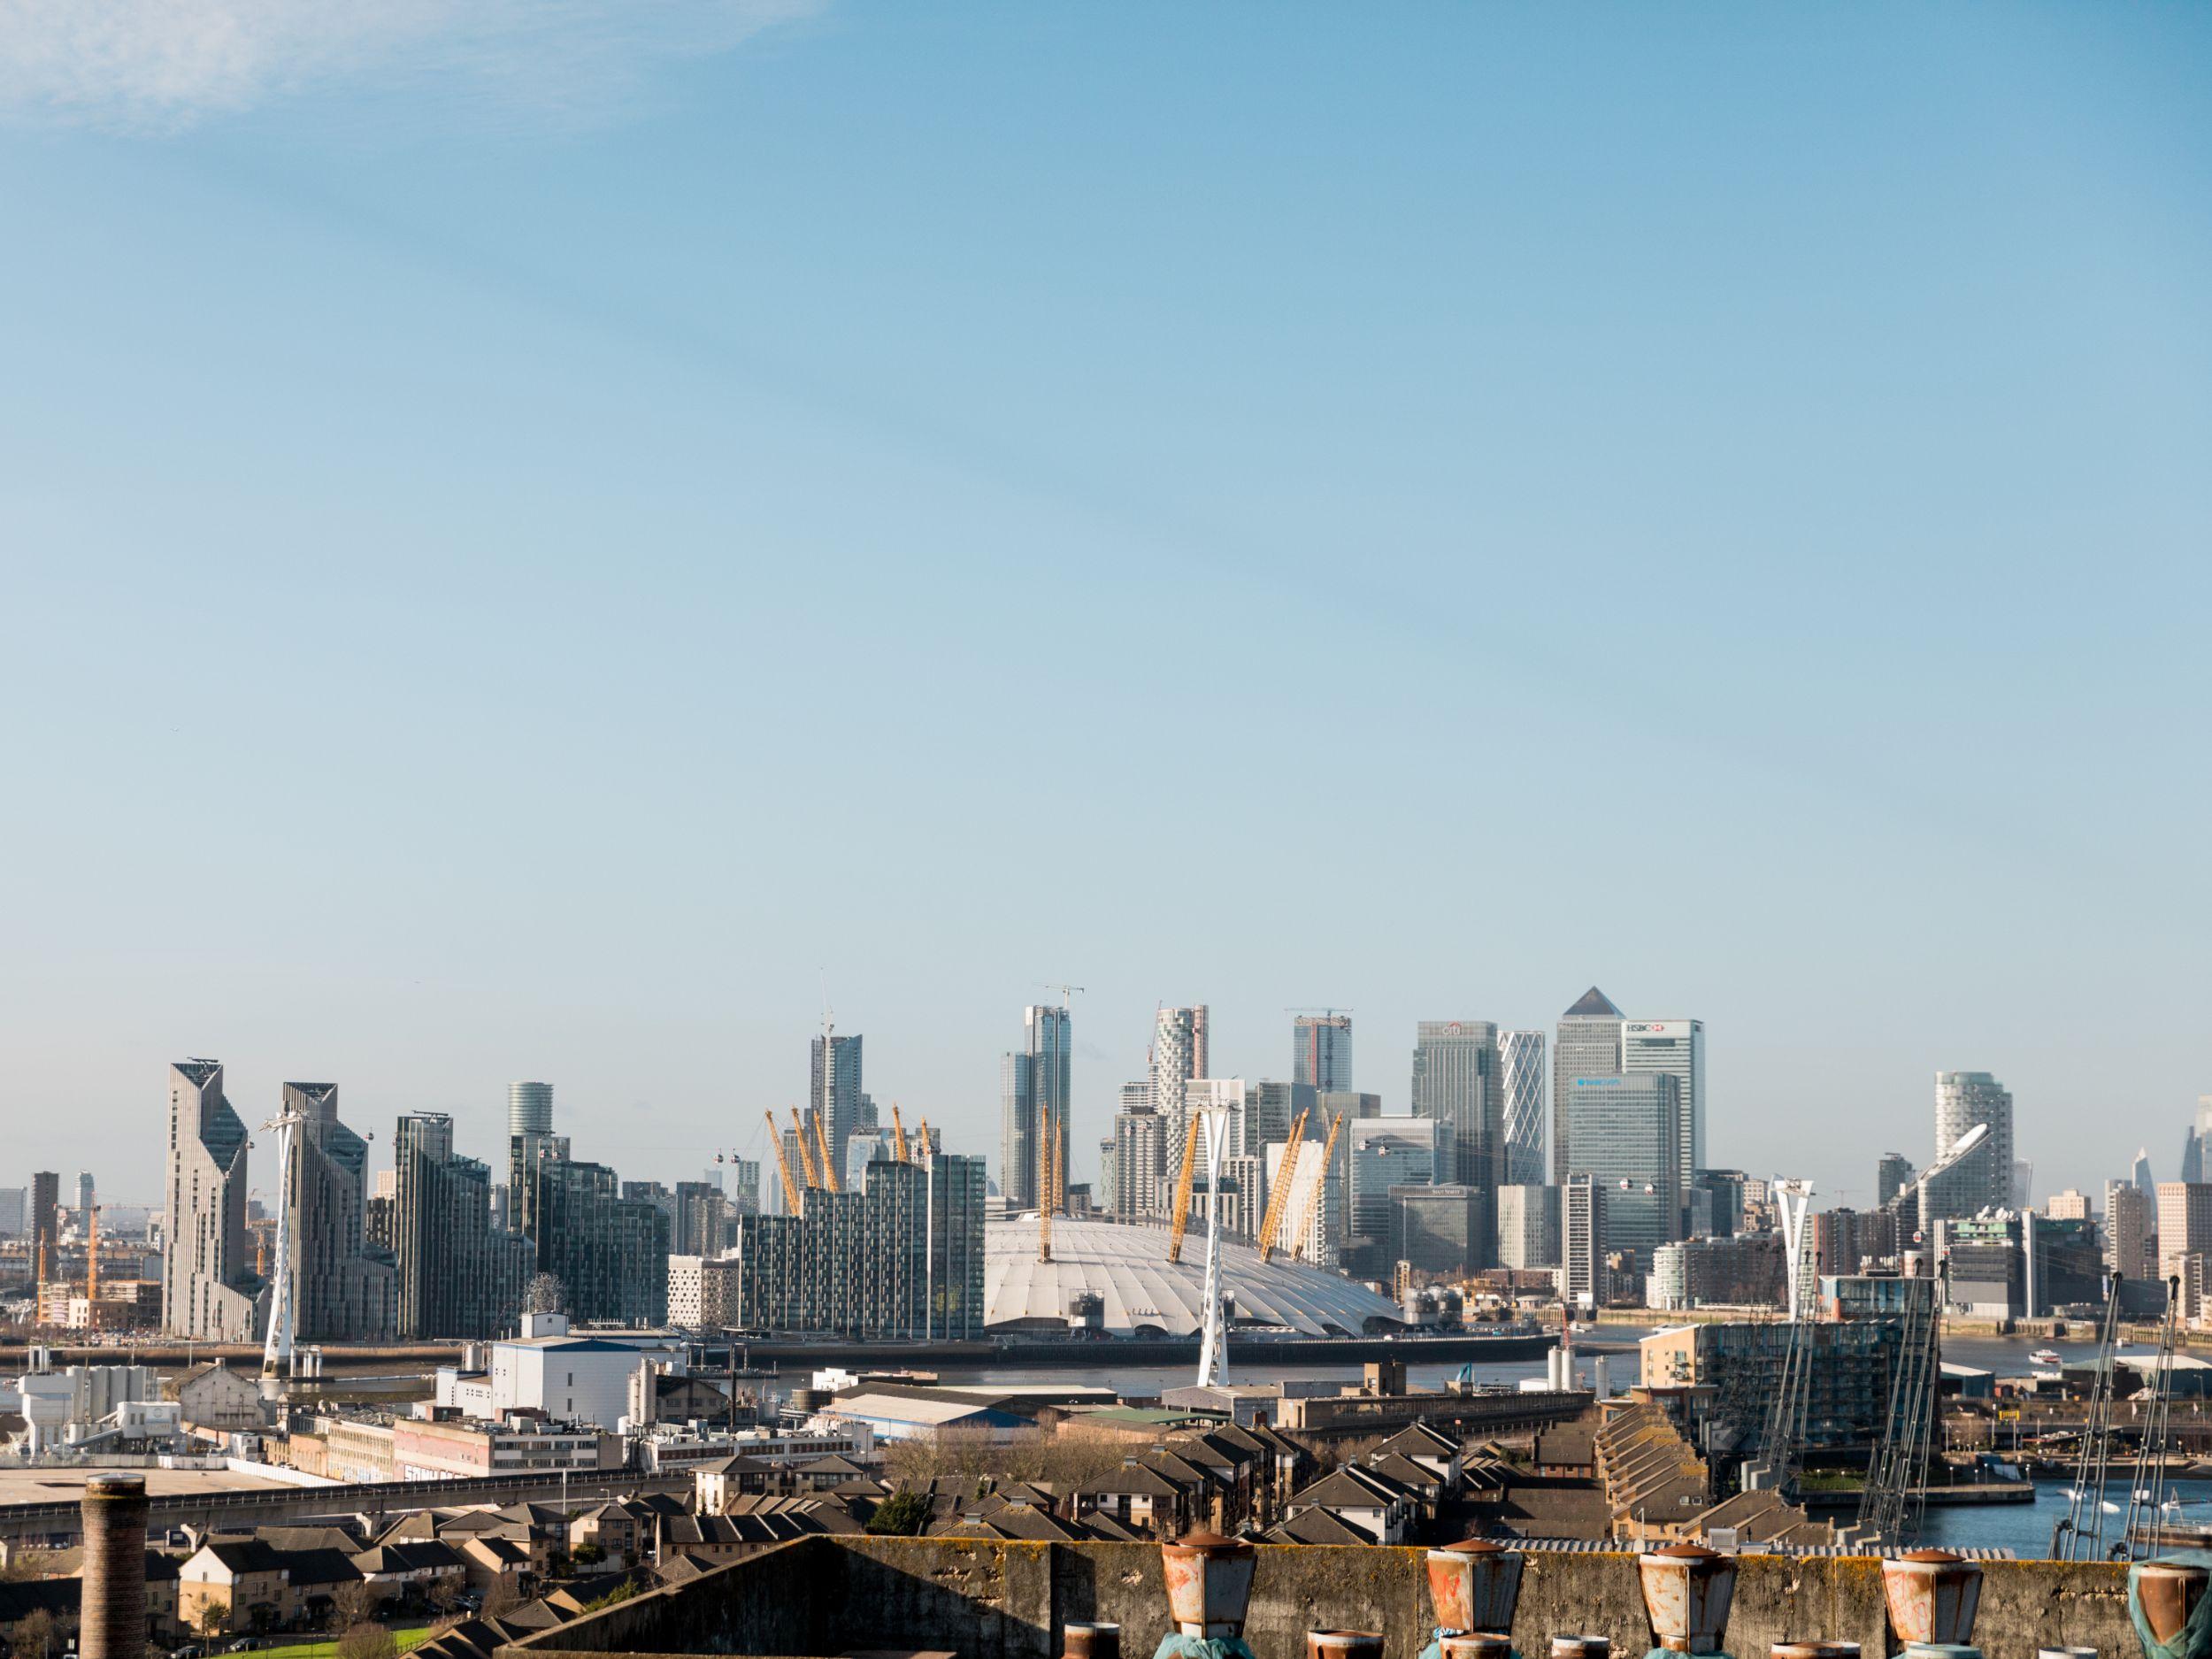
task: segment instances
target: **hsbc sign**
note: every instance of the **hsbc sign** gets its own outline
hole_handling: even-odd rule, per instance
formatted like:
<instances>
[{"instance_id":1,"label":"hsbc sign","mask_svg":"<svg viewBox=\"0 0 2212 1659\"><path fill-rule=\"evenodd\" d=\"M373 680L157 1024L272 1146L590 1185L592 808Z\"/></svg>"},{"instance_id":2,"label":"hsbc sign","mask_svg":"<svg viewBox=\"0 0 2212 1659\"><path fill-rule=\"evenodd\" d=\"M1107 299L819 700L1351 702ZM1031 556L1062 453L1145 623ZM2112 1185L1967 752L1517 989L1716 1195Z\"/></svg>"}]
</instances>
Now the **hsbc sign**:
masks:
<instances>
[{"instance_id":1,"label":"hsbc sign","mask_svg":"<svg viewBox=\"0 0 2212 1659\"><path fill-rule=\"evenodd\" d=\"M1667 1020L1663 1021L1630 1022L1624 1024L1624 1034L1656 1037L1686 1037L1690 1034L1693 1022L1686 1020Z\"/></svg>"}]
</instances>

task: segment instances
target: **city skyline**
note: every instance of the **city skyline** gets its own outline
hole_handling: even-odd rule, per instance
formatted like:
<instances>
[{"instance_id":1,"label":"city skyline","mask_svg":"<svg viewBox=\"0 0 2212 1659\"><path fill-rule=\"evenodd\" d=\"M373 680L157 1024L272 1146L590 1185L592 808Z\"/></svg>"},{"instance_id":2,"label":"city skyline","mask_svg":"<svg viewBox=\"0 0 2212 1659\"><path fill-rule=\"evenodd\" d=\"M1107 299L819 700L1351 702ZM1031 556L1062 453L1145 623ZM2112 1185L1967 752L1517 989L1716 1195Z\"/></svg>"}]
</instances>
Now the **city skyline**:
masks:
<instances>
[{"instance_id":1,"label":"city skyline","mask_svg":"<svg viewBox=\"0 0 2212 1659\"><path fill-rule=\"evenodd\" d=\"M764 1133L755 1133L760 1111L749 1101L728 1109L733 1140L692 1143L650 1139L663 1122L648 1107L649 1138L642 1139L625 1125L626 1113L617 1108L605 1112L603 1121L593 1122L589 1105L577 1106L571 1091L563 1090L555 1140L572 1148L577 1159L612 1164L626 1176L672 1182L690 1179L720 1155L772 1160ZM1104 1060L1080 1018L1063 1009L1026 1006L1018 1011L1024 1018L1048 1020L1059 1042L1072 1029L1072 1046L1062 1052L1060 1076L1073 1075L1074 1113L1064 1131L1074 1159L1067 1179L1100 1184L1099 1143L1111 1139L1115 1114L1122 1110L1126 1080L1107 1082L1118 1068L1111 1059ZM1900 1137L1862 1159L1853 1155L1837 1163L1832 1178L1802 1166L1767 1170L1725 1155L1732 1127L1724 1087L1718 1150L1709 1153L1710 1168L1741 1169L1753 1176L1786 1175L1815 1179L1824 1204L1871 1207L1877 1202L1875 1164L1883 1154L1900 1153L1919 1170L1935 1161L1942 1144L1939 1133L1930 1132L1930 1099L1936 1101L1934 1123L1944 1122L1946 1084L1961 1072L1946 1068L1924 1083L1917 1130L1908 1123ZM550 1106L557 1081L519 1083L511 1079L498 1086L488 1106L481 1100L450 1105L399 1107L395 1117L428 1111L452 1118L457 1152L488 1157L500 1179L506 1169L509 1138L519 1091L529 1090L533 1102ZM949 1136L948 1148L985 1157L997 1183L1005 1139L1004 1055L994 1061L992 1096L966 1113L910 1099L905 1109L910 1130L926 1117L939 1135ZM2066 1190L2097 1190L2117 1171L2132 1166L2132 1156L2116 1161L2112 1168L2078 1179L2060 1172L2078 1161L2085 1169L2088 1161L2067 1159L2063 1133L2038 1147L2032 1130L2016 1130L2008 1079L2001 1088L2008 1104L2002 1133L2008 1148L2018 1140L2017 1155L2022 1164L2033 1166L2033 1199ZM74 1158L58 1156L17 1157L26 1170L36 1164L81 1164L96 1161L102 1168L102 1202L160 1207L158 1156L151 1194L142 1194L130 1185L132 1161L110 1144L95 1150L88 1141ZM1209 1004L1205 1008L1204 1043L1216 1077L1287 1083L1279 1073L1214 1063L1221 1018ZM1386 1117L1417 1116L1409 1079L1394 1090L1375 1079L1356 1078L1363 1093L1379 1095ZM248 1164L248 1178L256 1202L273 1202L275 1183L273 1164ZM365 1159L369 1169L392 1169L393 1154L388 1141L381 1151L372 1149ZM2180 1163L2161 1164L2154 1148L2152 1163L2158 1179L2181 1179L2185 1171ZM2175 1118L2185 1140L2204 1108L2193 1099L2188 1117ZM1546 1115L1549 1115L1556 1083L1548 1071L1544 1080ZM806 1040L811 1057L819 1057L819 1025ZM703 1114L666 1120L666 1126L709 1121ZM281 1100L296 1086L289 1075L274 1086ZM375 1119L366 1124L372 1143L384 1137ZM887 1131L890 1102L877 1107ZM256 1143L273 1160L272 1138ZM250 1100L238 1112L250 1118L253 1108ZM1624 1022L1635 1023L1633 1011L1623 1010ZM1588 1007L1587 993L1572 1006ZM865 1033L853 1032L850 1037L864 1041ZM236 1075L226 1060L225 1072ZM1509 1028L1498 1024L1500 1036Z\"/></svg>"},{"instance_id":2,"label":"city skyline","mask_svg":"<svg viewBox=\"0 0 2212 1659\"><path fill-rule=\"evenodd\" d=\"M158 1201L148 1082L180 1054L223 1056L239 1110L258 1125L292 1078L334 1079L382 1165L400 1112L439 1111L496 1171L507 1084L552 1081L577 1156L672 1180L806 1094L825 997L867 1047L867 1092L992 1151L1013 1021L1073 981L1075 1177L1144 1063L1155 1004L1211 1006L1216 1072L1282 1077L1290 1008L1356 1009L1356 1084L1402 1111L1417 1022L1466 1016L1543 1033L1594 983L1633 1018L1701 1018L1709 1043L1709 1157L1871 1198L1870 1152L1927 1158L1930 1079L1974 1070L2003 1079L2039 1189L2097 1190L2145 1144L2165 1175L2212 1071L2203 1013L2208 700L2200 457L2212 451L2212 10L1657 9L1588 19L1531 6L1362 9L898 7L860 0L672 9L602 32L564 6L520 35L435 6L324 51L290 6L142 8L95 38L44 0L0 41L0 183L24 257L0 264L0 305L23 319L0 390L0 687L8 697L3 1137L28 1168L96 1167L117 1200ZM1229 814L1161 788L1164 756L1239 802ZM1663 811L1594 810L1647 773L1671 784Z\"/></svg>"}]
</instances>

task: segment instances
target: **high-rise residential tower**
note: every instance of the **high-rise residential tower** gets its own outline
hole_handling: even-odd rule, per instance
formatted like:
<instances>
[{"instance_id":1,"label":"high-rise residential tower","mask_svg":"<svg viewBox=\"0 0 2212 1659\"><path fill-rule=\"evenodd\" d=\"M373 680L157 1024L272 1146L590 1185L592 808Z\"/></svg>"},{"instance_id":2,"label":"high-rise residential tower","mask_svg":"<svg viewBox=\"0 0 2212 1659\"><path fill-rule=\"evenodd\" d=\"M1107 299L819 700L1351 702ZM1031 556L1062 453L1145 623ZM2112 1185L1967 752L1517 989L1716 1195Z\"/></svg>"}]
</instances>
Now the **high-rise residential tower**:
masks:
<instances>
[{"instance_id":1,"label":"high-rise residential tower","mask_svg":"<svg viewBox=\"0 0 2212 1659\"><path fill-rule=\"evenodd\" d=\"M1567 1106L1573 1079L1620 1074L1622 1061L1622 1028L1625 1022L1620 1010L1594 985L1559 1019L1552 1063L1552 1164L1554 1183L1563 1182L1574 1164L1568 1139Z\"/></svg>"},{"instance_id":2,"label":"high-rise residential tower","mask_svg":"<svg viewBox=\"0 0 2212 1659\"><path fill-rule=\"evenodd\" d=\"M1319 1092L1353 1090L1351 1015L1332 1011L1319 1015L1298 1015L1294 1023L1294 1082L1310 1084Z\"/></svg>"},{"instance_id":3,"label":"high-rise residential tower","mask_svg":"<svg viewBox=\"0 0 2212 1659\"><path fill-rule=\"evenodd\" d=\"M1032 1209L1040 1205L1041 1125L1048 1121L1055 1125L1056 1156L1064 1172L1072 1144L1070 1124L1071 1072L1070 1012L1066 1008L1038 1005L1024 1009L1024 1048L1002 1057L1002 1141L1000 1192L1017 1209Z\"/></svg>"},{"instance_id":4,"label":"high-rise residential tower","mask_svg":"<svg viewBox=\"0 0 2212 1659\"><path fill-rule=\"evenodd\" d=\"M1683 1176L1686 1185L1694 1171L1706 1167L1705 1127L1706 1101L1705 1035L1701 1020L1691 1018L1626 1021L1622 1027L1621 1070L1624 1075L1663 1073L1675 1077L1678 1086Z\"/></svg>"},{"instance_id":5,"label":"high-rise residential tower","mask_svg":"<svg viewBox=\"0 0 2212 1659\"><path fill-rule=\"evenodd\" d=\"M1492 1190L1504 1182L1505 1102L1501 1080L1497 1028L1492 1021L1469 1020L1420 1020L1412 1057L1409 1098L1412 1115L1437 1122L1438 1180Z\"/></svg>"},{"instance_id":6,"label":"high-rise residential tower","mask_svg":"<svg viewBox=\"0 0 2212 1659\"><path fill-rule=\"evenodd\" d=\"M2131 1179L2107 1182L2104 1196L2105 1268L2131 1280L2148 1277L2154 1267L2146 1247L2153 1233L2154 1210L2139 1187Z\"/></svg>"},{"instance_id":7,"label":"high-rise residential tower","mask_svg":"<svg viewBox=\"0 0 2212 1659\"><path fill-rule=\"evenodd\" d=\"M1172 1191L1183 1159L1187 1118L1187 1085L1190 1079L1209 1076L1209 1010L1207 1005L1163 1006L1157 1010L1151 1063L1153 1104L1162 1120L1163 1178L1155 1189L1152 1202L1156 1213L1172 1202Z\"/></svg>"},{"instance_id":8,"label":"high-rise residential tower","mask_svg":"<svg viewBox=\"0 0 2212 1659\"><path fill-rule=\"evenodd\" d=\"M1541 1030L1504 1030L1498 1033L1500 1084L1504 1101L1505 1182L1517 1185L1542 1185L1548 1179L1546 1151L1548 1099L1546 1086L1546 1035Z\"/></svg>"},{"instance_id":9,"label":"high-rise residential tower","mask_svg":"<svg viewBox=\"0 0 2212 1659\"><path fill-rule=\"evenodd\" d=\"M846 1163L846 1142L861 1125L863 1087L863 1037L859 1034L839 1035L826 1025L824 1033L810 1041L810 1108L822 1117L828 1135L833 1167L841 1170Z\"/></svg>"},{"instance_id":10,"label":"high-rise residential tower","mask_svg":"<svg viewBox=\"0 0 2212 1659\"><path fill-rule=\"evenodd\" d=\"M367 1254L365 1231L367 1142L337 1118L337 1088L334 1084L288 1082L282 1087L284 1110L302 1119L290 1141L290 1167L279 1172L280 1192L287 1210L285 1228L295 1338L300 1341L388 1341L396 1327L397 1285L396 1267Z\"/></svg>"},{"instance_id":11,"label":"high-rise residential tower","mask_svg":"<svg viewBox=\"0 0 2212 1659\"><path fill-rule=\"evenodd\" d=\"M92 1172L80 1171L75 1179L74 1206L81 1226L88 1224L90 1212L96 1202L96 1183Z\"/></svg>"},{"instance_id":12,"label":"high-rise residential tower","mask_svg":"<svg viewBox=\"0 0 2212 1659\"><path fill-rule=\"evenodd\" d=\"M1886 1153L1878 1161L1877 1178L1877 1203L1886 1205L1901 1192L1914 1183L1915 1167L1902 1154Z\"/></svg>"},{"instance_id":13,"label":"high-rise residential tower","mask_svg":"<svg viewBox=\"0 0 2212 1659\"><path fill-rule=\"evenodd\" d=\"M246 1230L248 1133L223 1091L223 1067L218 1061L189 1058L170 1065L166 1191L167 1230L163 1289L163 1325L168 1334L197 1341L250 1342L256 1339L257 1291Z\"/></svg>"},{"instance_id":14,"label":"high-rise residential tower","mask_svg":"<svg viewBox=\"0 0 2212 1659\"><path fill-rule=\"evenodd\" d=\"M1957 1192L1966 1207L1961 1213L1970 1216L1984 1206L2008 1207L2013 1196L2015 1151L2012 1096L1990 1073L1976 1071L1951 1071L1935 1073L1935 1159L1939 1164L1970 1130L1982 1123L1989 1125L1988 1138L1948 1175L1948 1189ZM1923 1226L1935 1217L1923 1217Z\"/></svg>"},{"instance_id":15,"label":"high-rise residential tower","mask_svg":"<svg viewBox=\"0 0 2212 1659\"><path fill-rule=\"evenodd\" d=\"M455 1155L450 1116L419 1111L400 1117L395 1135L396 1180L392 1226L397 1268L396 1335L403 1340L477 1340L503 1334L514 1327L534 1259L533 1246L521 1234L494 1229L490 1215L490 1171L483 1162ZM533 1142L551 1139L533 1132Z\"/></svg>"},{"instance_id":16,"label":"high-rise residential tower","mask_svg":"<svg viewBox=\"0 0 2212 1659\"><path fill-rule=\"evenodd\" d=\"M513 1081L509 1085L508 1128L510 1136L551 1133L553 1122L553 1085L543 1081Z\"/></svg>"},{"instance_id":17,"label":"high-rise residential tower","mask_svg":"<svg viewBox=\"0 0 2212 1659\"><path fill-rule=\"evenodd\" d=\"M1111 1212L1117 1222L1138 1222L1156 1213L1163 1207L1157 1196L1164 1156L1164 1118L1148 1105L1122 1110L1114 1120L1112 1194Z\"/></svg>"}]
</instances>

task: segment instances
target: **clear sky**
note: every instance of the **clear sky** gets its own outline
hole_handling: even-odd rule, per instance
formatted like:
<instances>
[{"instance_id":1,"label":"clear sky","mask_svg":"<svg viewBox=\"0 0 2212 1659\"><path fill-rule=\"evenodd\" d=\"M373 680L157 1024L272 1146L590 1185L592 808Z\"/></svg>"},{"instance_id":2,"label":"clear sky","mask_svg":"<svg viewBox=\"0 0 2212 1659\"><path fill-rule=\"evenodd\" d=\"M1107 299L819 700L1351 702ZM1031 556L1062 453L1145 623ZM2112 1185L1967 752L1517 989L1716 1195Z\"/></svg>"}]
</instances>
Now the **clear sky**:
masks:
<instances>
[{"instance_id":1,"label":"clear sky","mask_svg":"<svg viewBox=\"0 0 2212 1659\"><path fill-rule=\"evenodd\" d=\"M1869 1202L1878 1153L1929 1154L1935 1069L1990 1069L2011 1087L2039 1194L2117 1173L2143 1141L2166 1176L2212 1063L2206 964L2212 812L2212 7L712 4L699 0L0 0L0 1184L88 1166L117 1202L158 1193L165 1061L215 1055L255 1123L288 1076L328 1079L383 1156L396 1111L454 1110L465 1150L494 1154L510 1078L549 1078L579 1148L640 1178L680 1179L803 1093L826 981L840 1028L866 1033L868 1087L997 1159L997 1060L1043 980L1074 980L1079 1139L1094 1146L1162 1000L1211 1003L1219 1074L1286 1075L1291 1005L1356 1010L1358 1082L1402 1110L1417 1018L1548 1025L1594 980L1632 1013L1708 1021L1714 1162L1815 1177L1826 1202Z\"/></svg>"}]
</instances>

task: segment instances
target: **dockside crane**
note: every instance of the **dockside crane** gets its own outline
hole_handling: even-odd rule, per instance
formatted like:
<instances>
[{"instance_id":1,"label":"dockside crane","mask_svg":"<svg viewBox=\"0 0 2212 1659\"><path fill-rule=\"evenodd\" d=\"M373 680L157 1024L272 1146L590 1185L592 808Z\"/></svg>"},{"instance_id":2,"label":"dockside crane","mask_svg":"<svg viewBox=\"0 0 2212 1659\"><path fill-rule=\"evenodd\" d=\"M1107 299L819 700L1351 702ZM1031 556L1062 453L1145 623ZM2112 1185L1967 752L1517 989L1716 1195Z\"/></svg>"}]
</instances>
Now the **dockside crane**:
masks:
<instances>
[{"instance_id":1,"label":"dockside crane","mask_svg":"<svg viewBox=\"0 0 2212 1659\"><path fill-rule=\"evenodd\" d=\"M792 1174L783 1145L783 1136L771 1110L764 1114L770 1133L770 1141L787 1206L787 1213L795 1217L803 1213L803 1204L798 1186Z\"/></svg>"},{"instance_id":2,"label":"dockside crane","mask_svg":"<svg viewBox=\"0 0 2212 1659\"><path fill-rule=\"evenodd\" d=\"M1263 1263L1270 1258L1294 1181L1296 1156L1302 1145L1310 1108L1300 1109L1292 1122L1281 1161L1278 1165L1277 1178L1270 1192L1261 1224L1258 1242Z\"/></svg>"}]
</instances>

